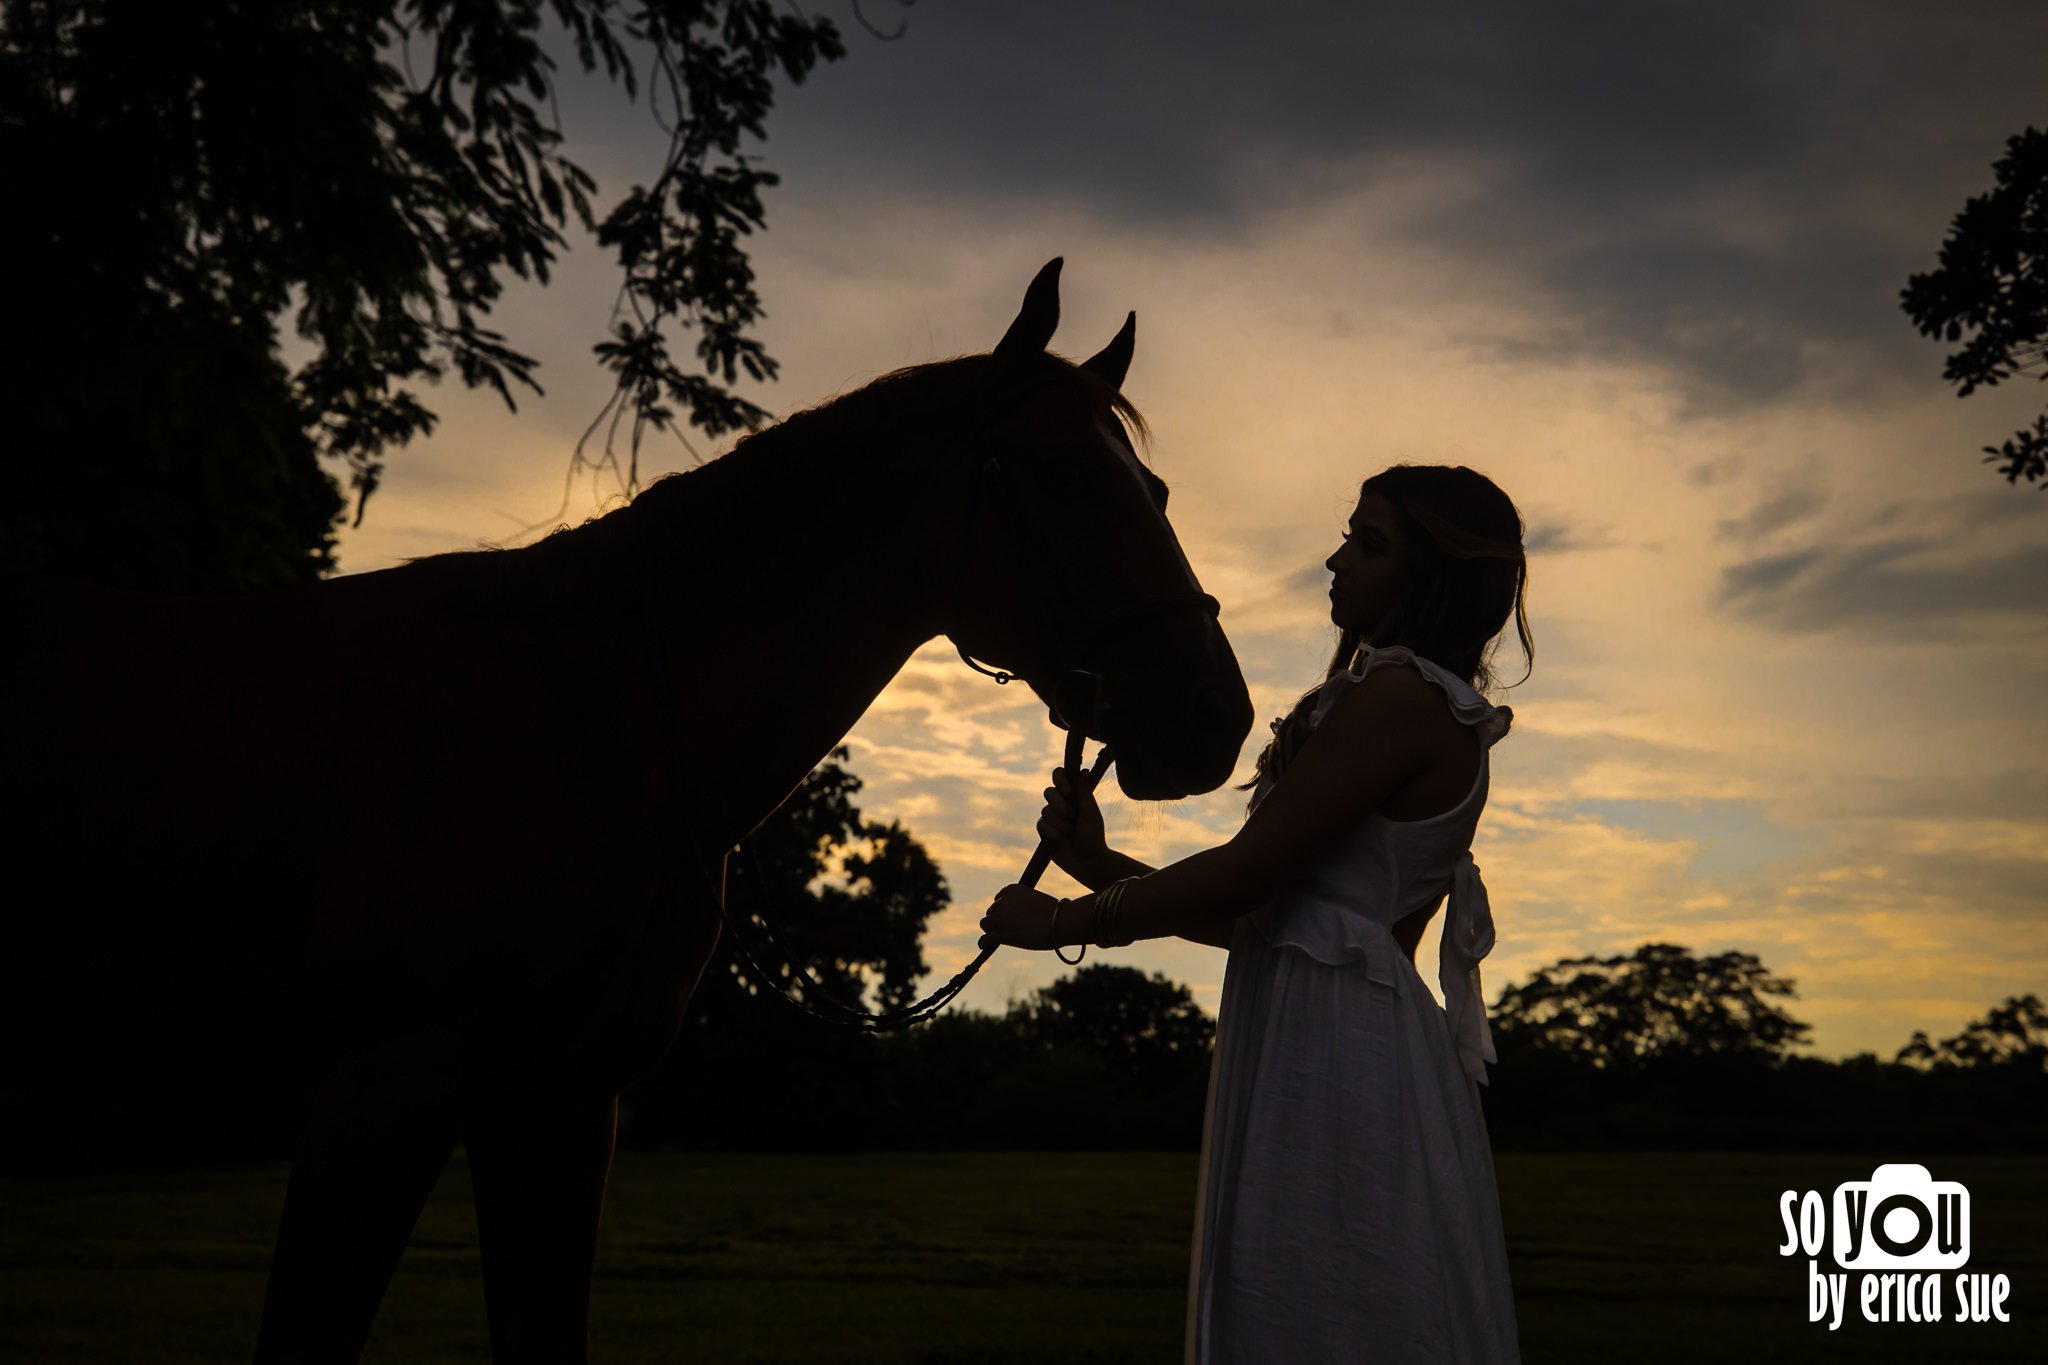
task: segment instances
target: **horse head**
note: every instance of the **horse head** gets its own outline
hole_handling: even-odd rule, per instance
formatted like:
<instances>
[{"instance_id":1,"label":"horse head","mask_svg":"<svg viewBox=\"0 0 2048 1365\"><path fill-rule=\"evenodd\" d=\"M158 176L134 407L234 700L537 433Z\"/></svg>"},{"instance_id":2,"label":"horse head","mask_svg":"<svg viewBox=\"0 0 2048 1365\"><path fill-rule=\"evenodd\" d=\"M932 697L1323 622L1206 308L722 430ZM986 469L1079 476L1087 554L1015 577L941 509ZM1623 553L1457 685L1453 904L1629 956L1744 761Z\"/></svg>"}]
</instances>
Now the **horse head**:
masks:
<instances>
[{"instance_id":1,"label":"horse head","mask_svg":"<svg viewBox=\"0 0 2048 1365\"><path fill-rule=\"evenodd\" d=\"M1119 392L1134 351L1135 314L1101 352L1076 366L1045 351L1058 322L1058 260L1053 260L1031 282L1019 315L986 361L981 436L968 457L977 462L965 541L972 549L953 589L955 605L947 632L962 650L1022 677L1049 707L1056 722L1114 746L1119 785L1133 799L1164 800L1212 790L1229 778L1250 727L1253 708L1239 666L1220 626L1216 600L1204 593L1166 516L1167 486L1139 460L1124 423L1143 424Z\"/></svg>"}]
</instances>

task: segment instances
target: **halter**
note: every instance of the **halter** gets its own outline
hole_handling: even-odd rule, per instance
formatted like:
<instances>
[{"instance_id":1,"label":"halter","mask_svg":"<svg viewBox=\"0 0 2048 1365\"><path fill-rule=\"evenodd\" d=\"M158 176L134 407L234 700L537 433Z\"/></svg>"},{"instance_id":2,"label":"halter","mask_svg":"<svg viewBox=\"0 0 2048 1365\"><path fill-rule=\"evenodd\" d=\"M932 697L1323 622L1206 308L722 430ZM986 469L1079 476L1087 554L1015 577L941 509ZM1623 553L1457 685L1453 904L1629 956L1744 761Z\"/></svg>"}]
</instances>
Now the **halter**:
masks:
<instances>
[{"instance_id":1,"label":"halter","mask_svg":"<svg viewBox=\"0 0 2048 1365\"><path fill-rule=\"evenodd\" d=\"M1199 591L1168 593L1105 610L1094 610L1088 594L1072 592L1069 584L1068 601L1050 615L1063 622L1082 616L1084 625L1063 631L1066 656L1077 668L1103 640L1146 618L1189 607L1203 607L1212 620L1220 617L1220 602L1212 595ZM998 509L1013 529L1021 525L1040 552L1039 562L1054 564L1062 562L1052 538L1037 521L1020 511L1016 498L1000 500ZM970 533L985 496L990 474L1003 480L1007 470L993 453L978 466L967 500L963 539ZM956 650L968 667L1005 685L1020 676L1008 670L988 667L976 661L956 639ZM954 594L948 620L957 620L964 554L956 550L947 578ZM1034 387L1016 401L1038 391Z\"/></svg>"}]
</instances>

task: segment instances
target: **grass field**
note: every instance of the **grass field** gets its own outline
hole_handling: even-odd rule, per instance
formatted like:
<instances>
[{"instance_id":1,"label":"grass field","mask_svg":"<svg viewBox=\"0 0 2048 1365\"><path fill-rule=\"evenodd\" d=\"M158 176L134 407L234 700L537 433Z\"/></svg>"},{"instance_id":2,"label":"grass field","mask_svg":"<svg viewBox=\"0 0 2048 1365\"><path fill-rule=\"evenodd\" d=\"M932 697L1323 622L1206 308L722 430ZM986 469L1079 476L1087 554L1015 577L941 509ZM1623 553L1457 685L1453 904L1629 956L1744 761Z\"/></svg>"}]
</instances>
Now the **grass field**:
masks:
<instances>
[{"instance_id":1,"label":"grass field","mask_svg":"<svg viewBox=\"0 0 2048 1365\"><path fill-rule=\"evenodd\" d=\"M835 1157L622 1153L615 1167L593 1294L594 1361L902 1365L1179 1361L1194 1173L1191 1154L908 1154ZM1535 1362L2048 1361L2048 1164L2038 1157L1929 1158L1936 1178L1960 1180L1972 1191L1972 1269L2009 1275L2011 1324L1864 1324L1852 1303L1839 1332L1806 1322L1804 1258L1779 1258L1778 1192L1867 1177L1874 1161L1827 1154L1502 1154L1497 1160L1526 1361ZM253 1337L285 1173L265 1170L0 1179L0 1362L206 1362L245 1359ZM457 1157L420 1223L364 1359L391 1362L486 1362L488 1354L466 1173Z\"/></svg>"}]
</instances>

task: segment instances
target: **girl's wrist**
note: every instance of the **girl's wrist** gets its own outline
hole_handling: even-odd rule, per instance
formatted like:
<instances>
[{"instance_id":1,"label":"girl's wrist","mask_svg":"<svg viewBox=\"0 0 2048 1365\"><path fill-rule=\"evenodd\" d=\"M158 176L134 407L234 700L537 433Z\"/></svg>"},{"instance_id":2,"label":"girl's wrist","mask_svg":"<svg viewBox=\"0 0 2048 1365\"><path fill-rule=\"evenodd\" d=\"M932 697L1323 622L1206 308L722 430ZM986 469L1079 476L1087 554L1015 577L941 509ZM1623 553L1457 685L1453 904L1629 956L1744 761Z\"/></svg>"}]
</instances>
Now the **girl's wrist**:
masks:
<instances>
[{"instance_id":1,"label":"girl's wrist","mask_svg":"<svg viewBox=\"0 0 2048 1365\"><path fill-rule=\"evenodd\" d=\"M1055 952L1070 947L1092 946L1095 920L1092 911L1092 896L1087 897L1059 898L1054 899L1048 947Z\"/></svg>"},{"instance_id":2,"label":"girl's wrist","mask_svg":"<svg viewBox=\"0 0 2048 1365\"><path fill-rule=\"evenodd\" d=\"M1105 845L1094 852L1087 865L1089 876L1088 884L1098 891L1118 877L1117 859L1113 852Z\"/></svg>"},{"instance_id":3,"label":"girl's wrist","mask_svg":"<svg viewBox=\"0 0 2048 1365\"><path fill-rule=\"evenodd\" d=\"M1105 847L1091 852L1073 854L1058 862L1062 871L1091 890L1098 890L1113 877L1108 849Z\"/></svg>"},{"instance_id":4,"label":"girl's wrist","mask_svg":"<svg viewBox=\"0 0 2048 1365\"><path fill-rule=\"evenodd\" d=\"M1103 948L1122 947L1136 940L1123 926L1120 917L1123 897L1133 883L1139 880L1139 876L1126 876L1109 884L1090 898L1089 943Z\"/></svg>"}]
</instances>

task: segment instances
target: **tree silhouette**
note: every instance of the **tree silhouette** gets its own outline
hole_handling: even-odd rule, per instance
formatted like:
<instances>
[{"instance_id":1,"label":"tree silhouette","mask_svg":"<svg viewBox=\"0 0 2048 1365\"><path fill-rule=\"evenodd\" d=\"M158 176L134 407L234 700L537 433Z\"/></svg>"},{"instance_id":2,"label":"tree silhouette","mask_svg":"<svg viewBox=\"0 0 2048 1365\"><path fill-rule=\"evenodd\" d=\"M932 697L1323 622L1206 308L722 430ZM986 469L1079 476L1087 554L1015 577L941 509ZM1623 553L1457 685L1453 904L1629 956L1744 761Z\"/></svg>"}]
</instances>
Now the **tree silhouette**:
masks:
<instances>
[{"instance_id":1,"label":"tree silhouette","mask_svg":"<svg viewBox=\"0 0 2048 1365\"><path fill-rule=\"evenodd\" d=\"M1773 1062L1783 1059L1811 1028L1782 1011L1766 997L1793 997L1793 982L1771 976L1753 954L1728 952L1701 960L1677 945L1647 943L1628 956L1572 958L1541 969L1525 984L1507 987L1489 1013L1504 1065L1513 1049L1542 1052L1612 1074L1632 1074L1673 1063L1693 1063L1710 1058Z\"/></svg>"},{"instance_id":2,"label":"tree silhouette","mask_svg":"<svg viewBox=\"0 0 2048 1365\"><path fill-rule=\"evenodd\" d=\"M1968 200L1953 222L1934 271L1911 276L1901 294L1901 305L1923 335L1953 343L1970 334L1965 346L1947 357L1944 375L1964 395L2029 372L2048 381L2048 134L2030 127L2008 140L2006 155L1995 164L1996 187ZM2031 482L2048 474L2048 411L2028 429L2022 429L1998 447L1984 446L1987 461L2004 460L1998 471L2014 484L2023 476Z\"/></svg>"},{"instance_id":3,"label":"tree silhouette","mask_svg":"<svg viewBox=\"0 0 2048 1365\"><path fill-rule=\"evenodd\" d=\"M1184 985L1122 965L1091 963L1015 1002L1001 1018L953 1012L917 1029L884 1041L893 1074L901 1078L896 1099L911 1140L1064 1150L1113 1147L1187 1149L1200 1141L1214 1026Z\"/></svg>"},{"instance_id":4,"label":"tree silhouette","mask_svg":"<svg viewBox=\"0 0 2048 1365\"><path fill-rule=\"evenodd\" d=\"M751 835L727 867L728 913L744 922L748 952L771 979L762 981L737 957L729 934L713 962L754 992L783 988L801 991L799 968L846 1002L886 1009L911 1003L926 965L919 943L928 920L950 903L948 884L925 850L900 824L867 822L851 800L863 783L842 766L851 753L842 745Z\"/></svg>"},{"instance_id":5,"label":"tree silhouette","mask_svg":"<svg viewBox=\"0 0 2048 1365\"><path fill-rule=\"evenodd\" d=\"M626 1093L628 1140L641 1144L670 1141L752 1146L857 1146L876 1113L872 1097L881 1055L874 1036L804 1016L774 995L783 991L806 997L800 974L814 978L840 1000L884 1008L910 1003L926 966L920 943L928 920L951 902L946 880L924 849L901 824L866 821L852 799L863 784L843 766L850 752L842 746L812 773L727 862L727 907L745 943L726 933L700 979L679 1038L660 1068Z\"/></svg>"},{"instance_id":6,"label":"tree silhouette","mask_svg":"<svg viewBox=\"0 0 2048 1365\"><path fill-rule=\"evenodd\" d=\"M1921 1068L2009 1068L2015 1071L2039 1073L2048 1069L2048 1010L2038 996L2030 994L2007 998L1983 1018L1972 1022L1958 1035L1934 1044L1923 1031L1916 1031L1894 1060Z\"/></svg>"},{"instance_id":7,"label":"tree silhouette","mask_svg":"<svg viewBox=\"0 0 2048 1365\"><path fill-rule=\"evenodd\" d=\"M595 350L617 381L606 441L630 413L634 451L643 430L686 418L714 437L765 415L724 386L777 371L750 329L762 315L742 239L765 223L760 192L777 181L741 146L762 136L778 73L794 80L845 52L832 25L759 0L221 0L204 5L19 0L0 9L0 254L10 272L0 376L14 483L0 520L0 567L189 592L233 592L306 580L330 568L341 495L323 460L347 469L359 520L389 451L435 424L415 385L452 373L513 403L515 386L539 391L533 360L484 323L508 276L546 280L570 213L615 252L625 278L611 334ZM592 177L564 153L543 26L550 18L581 66L637 92L636 63L647 62L650 108L672 139L664 166L597 220ZM676 326L696 329L696 367L676 362L667 337ZM286 363L279 324L289 315L307 358Z\"/></svg>"},{"instance_id":8,"label":"tree silhouette","mask_svg":"<svg viewBox=\"0 0 2048 1365\"><path fill-rule=\"evenodd\" d=\"M1214 1023L1195 1002L1189 988L1161 974L1113 964L1089 964L1035 992L1031 999L1012 1007L1012 1018L1022 1034L1042 1047L1071 1047L1091 1054L1117 1075L1143 1086L1164 1084L1192 1062L1205 1071L1214 1034Z\"/></svg>"}]
</instances>

